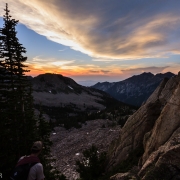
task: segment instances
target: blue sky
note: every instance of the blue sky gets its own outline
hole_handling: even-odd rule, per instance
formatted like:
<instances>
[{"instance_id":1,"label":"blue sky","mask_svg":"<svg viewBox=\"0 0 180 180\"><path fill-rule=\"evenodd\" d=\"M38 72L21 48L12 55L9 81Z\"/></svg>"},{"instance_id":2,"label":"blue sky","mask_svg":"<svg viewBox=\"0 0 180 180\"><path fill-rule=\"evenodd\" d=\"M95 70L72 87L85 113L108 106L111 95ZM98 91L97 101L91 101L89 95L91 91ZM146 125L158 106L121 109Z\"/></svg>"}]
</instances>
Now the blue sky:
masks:
<instances>
[{"instance_id":1,"label":"blue sky","mask_svg":"<svg viewBox=\"0 0 180 180\"><path fill-rule=\"evenodd\" d=\"M92 1L86 0L30 0L1 0L0 5L1 10L5 8L5 3L8 3L11 16L20 21L17 27L18 37L20 41L27 50L27 65L31 71L30 75L34 76L48 72L61 74L72 78L79 83L85 83L82 81L88 81L89 85L94 83L108 81L113 83L144 72L163 73L170 71L176 74L180 68L180 1L176 0L119 0L96 0ZM0 28L3 24L2 16L4 12L0 10Z\"/></svg>"}]
</instances>

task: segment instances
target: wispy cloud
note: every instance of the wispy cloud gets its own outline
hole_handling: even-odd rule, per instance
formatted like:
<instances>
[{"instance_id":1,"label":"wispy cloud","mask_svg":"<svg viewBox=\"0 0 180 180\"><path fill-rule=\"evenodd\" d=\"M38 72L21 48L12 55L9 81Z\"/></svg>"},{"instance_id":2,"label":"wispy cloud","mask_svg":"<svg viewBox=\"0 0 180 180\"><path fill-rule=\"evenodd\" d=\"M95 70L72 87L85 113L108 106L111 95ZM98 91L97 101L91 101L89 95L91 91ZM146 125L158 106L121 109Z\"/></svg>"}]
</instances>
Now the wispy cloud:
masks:
<instances>
[{"instance_id":1,"label":"wispy cloud","mask_svg":"<svg viewBox=\"0 0 180 180\"><path fill-rule=\"evenodd\" d=\"M68 50L67 49L67 48L63 49L57 50L61 52Z\"/></svg>"},{"instance_id":2,"label":"wispy cloud","mask_svg":"<svg viewBox=\"0 0 180 180\"><path fill-rule=\"evenodd\" d=\"M76 60L72 60L70 61L55 61L50 64L57 66L62 66L74 63L75 61Z\"/></svg>"},{"instance_id":3,"label":"wispy cloud","mask_svg":"<svg viewBox=\"0 0 180 180\"><path fill-rule=\"evenodd\" d=\"M2 17L5 3L9 3L9 7L14 18L19 20L28 27L51 40L87 54L96 58L92 61L108 61L118 59L124 60L127 59L136 59L158 57L167 57L170 52L175 54L179 52L178 48L180 47L180 13L179 9L180 5L180 1L174 0L169 1L145 0L146 1L138 0L133 1L121 0L123 1L115 0L112 2L108 0L101 1L97 0L93 1L85 0L84 1L78 0L77 1L71 0L66 1L62 0L55 0L51 1L47 0L39 1L41 0L0 0L0 14Z\"/></svg>"},{"instance_id":4,"label":"wispy cloud","mask_svg":"<svg viewBox=\"0 0 180 180\"><path fill-rule=\"evenodd\" d=\"M153 74L159 73L168 68L169 68L169 66L159 67L151 66L153 67L148 67L138 68L128 69L120 70L124 73L133 74L139 74L144 72L148 72L155 73Z\"/></svg>"},{"instance_id":5,"label":"wispy cloud","mask_svg":"<svg viewBox=\"0 0 180 180\"><path fill-rule=\"evenodd\" d=\"M90 73L103 74L107 74L111 72L112 71L106 70L89 70Z\"/></svg>"},{"instance_id":6,"label":"wispy cloud","mask_svg":"<svg viewBox=\"0 0 180 180\"><path fill-rule=\"evenodd\" d=\"M111 71L108 70L101 70L102 73L107 74Z\"/></svg>"},{"instance_id":7,"label":"wispy cloud","mask_svg":"<svg viewBox=\"0 0 180 180\"><path fill-rule=\"evenodd\" d=\"M89 70L89 72L94 73L99 73L99 71L97 70Z\"/></svg>"},{"instance_id":8,"label":"wispy cloud","mask_svg":"<svg viewBox=\"0 0 180 180\"><path fill-rule=\"evenodd\" d=\"M64 60L52 58L47 58L43 57L41 55L34 57L31 61L31 63L36 63L34 64L40 63L45 65L49 64L48 65L52 64L51 65L59 66L62 65L60 66L67 64L65 65L70 64L71 64L75 62L75 60Z\"/></svg>"},{"instance_id":9,"label":"wispy cloud","mask_svg":"<svg viewBox=\"0 0 180 180\"><path fill-rule=\"evenodd\" d=\"M108 62L119 61L119 59L108 59L96 58L94 59L93 57L92 61L97 62Z\"/></svg>"}]
</instances>

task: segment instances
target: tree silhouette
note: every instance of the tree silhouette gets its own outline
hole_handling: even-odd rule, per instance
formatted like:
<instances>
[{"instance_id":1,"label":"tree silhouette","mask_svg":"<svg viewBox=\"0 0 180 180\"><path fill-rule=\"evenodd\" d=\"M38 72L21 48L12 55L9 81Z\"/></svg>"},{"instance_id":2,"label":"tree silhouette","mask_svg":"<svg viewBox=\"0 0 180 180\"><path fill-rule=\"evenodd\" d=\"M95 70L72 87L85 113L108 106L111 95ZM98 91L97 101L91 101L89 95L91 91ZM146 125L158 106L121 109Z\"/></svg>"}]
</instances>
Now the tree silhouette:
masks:
<instances>
[{"instance_id":1,"label":"tree silhouette","mask_svg":"<svg viewBox=\"0 0 180 180\"><path fill-rule=\"evenodd\" d=\"M0 29L0 107L1 117L0 115L1 143L2 147L0 153L0 157L1 161L0 165L0 169L2 169L4 177L8 176L10 171L19 157L25 153L28 153L29 149L37 135L36 132L36 121L34 117L32 91L30 83L25 76L25 72L27 72L26 67L23 63L28 59L22 54L27 53L25 49L19 42L15 28L18 22L9 15L8 5L6 3L5 15L3 16L4 24L3 28Z\"/></svg>"},{"instance_id":2,"label":"tree silhouette","mask_svg":"<svg viewBox=\"0 0 180 180\"><path fill-rule=\"evenodd\" d=\"M34 113L34 109L32 91L32 86L30 82L24 74L29 70L25 69L28 67L23 63L28 59L23 55L26 53L26 49L19 42L17 37L17 33L15 28L18 22L17 20L11 18L9 14L8 6L6 3L5 14L3 17L4 23L3 28L0 28L0 142L1 146L0 151L0 172L3 173L3 178L8 179L10 172L17 162L20 157L26 154L27 155L34 141L38 140L42 140L45 144L46 148L42 157L43 163L45 163L44 169L46 173L45 176L50 178L48 179L64 179L64 176L59 176L57 170L55 173L51 173L52 171L51 161L47 158L50 156L50 147L51 143L49 139L50 129L47 122L46 123L42 117L42 114L37 118Z\"/></svg>"}]
</instances>

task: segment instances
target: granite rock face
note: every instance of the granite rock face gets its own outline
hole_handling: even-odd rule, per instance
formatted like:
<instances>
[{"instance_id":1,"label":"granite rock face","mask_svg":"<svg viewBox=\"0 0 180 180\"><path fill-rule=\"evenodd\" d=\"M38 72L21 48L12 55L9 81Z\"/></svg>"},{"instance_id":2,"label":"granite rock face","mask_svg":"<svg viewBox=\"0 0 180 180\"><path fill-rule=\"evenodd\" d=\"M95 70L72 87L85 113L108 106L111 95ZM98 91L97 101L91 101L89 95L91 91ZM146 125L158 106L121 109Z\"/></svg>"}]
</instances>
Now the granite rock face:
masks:
<instances>
[{"instance_id":1,"label":"granite rock face","mask_svg":"<svg viewBox=\"0 0 180 180\"><path fill-rule=\"evenodd\" d=\"M129 118L125 125L122 129L118 145L114 148L114 152L111 156L108 169L116 165L126 159L131 152L138 148L143 148L144 152L142 156L139 160L139 170L137 174L140 179L145 180L160 179L171 180L180 179L180 124L180 72L178 75L173 77L169 79L164 79L154 92L149 98L144 105L141 106L138 111ZM114 179L119 180L123 179L126 174L121 174L114 176ZM125 179L128 179L127 175Z\"/></svg>"},{"instance_id":2,"label":"granite rock face","mask_svg":"<svg viewBox=\"0 0 180 180\"><path fill-rule=\"evenodd\" d=\"M108 169L111 169L122 161L126 159L131 152L139 148L143 147L143 143L144 135L150 131L153 127L156 120L159 116L161 111L161 104L157 101L153 102L155 103L148 103L143 106L131 116L130 116L128 120L122 129L119 141L119 145L115 148L112 156L110 161Z\"/></svg>"}]
</instances>

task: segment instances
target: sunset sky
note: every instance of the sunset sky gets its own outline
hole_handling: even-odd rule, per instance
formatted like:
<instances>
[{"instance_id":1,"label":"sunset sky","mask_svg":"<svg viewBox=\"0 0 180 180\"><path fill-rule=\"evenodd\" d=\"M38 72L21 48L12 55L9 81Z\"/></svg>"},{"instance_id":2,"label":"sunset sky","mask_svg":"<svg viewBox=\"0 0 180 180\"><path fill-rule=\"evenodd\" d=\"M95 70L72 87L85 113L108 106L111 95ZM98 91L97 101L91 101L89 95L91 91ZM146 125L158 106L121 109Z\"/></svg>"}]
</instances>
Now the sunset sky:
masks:
<instances>
[{"instance_id":1,"label":"sunset sky","mask_svg":"<svg viewBox=\"0 0 180 180\"><path fill-rule=\"evenodd\" d=\"M89 85L104 81L115 82L120 81L134 75L140 74L144 72L163 73L170 71L176 74L180 71L180 0L0 0L0 27L3 27L3 18L5 3L8 3L10 14L14 18L19 21L19 25L17 26L18 38L27 51L26 55L28 58L27 62L28 66L31 71L29 75L35 76L45 73L56 73L72 78L77 82L81 84L87 85L87 80Z\"/></svg>"}]
</instances>

